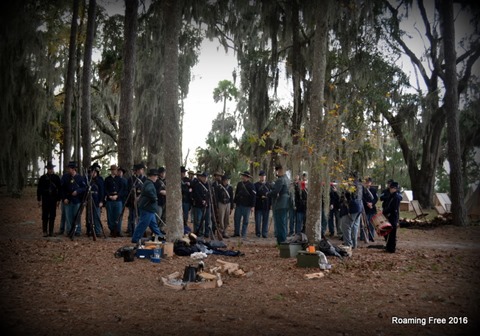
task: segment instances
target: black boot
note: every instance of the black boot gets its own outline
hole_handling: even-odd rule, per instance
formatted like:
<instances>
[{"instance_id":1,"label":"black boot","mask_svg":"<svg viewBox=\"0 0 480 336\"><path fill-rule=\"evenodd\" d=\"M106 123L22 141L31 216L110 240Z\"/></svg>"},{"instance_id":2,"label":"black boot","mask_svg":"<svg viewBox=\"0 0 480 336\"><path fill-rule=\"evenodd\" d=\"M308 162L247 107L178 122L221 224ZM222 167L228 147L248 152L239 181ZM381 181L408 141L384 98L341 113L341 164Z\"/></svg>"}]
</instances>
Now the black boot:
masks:
<instances>
[{"instance_id":1,"label":"black boot","mask_svg":"<svg viewBox=\"0 0 480 336\"><path fill-rule=\"evenodd\" d=\"M48 235L47 228L48 220L42 220L42 227L43 233L43 237L47 237Z\"/></svg>"},{"instance_id":2,"label":"black boot","mask_svg":"<svg viewBox=\"0 0 480 336\"><path fill-rule=\"evenodd\" d=\"M48 235L51 237L55 236L54 235L54 224L55 218L51 218L49 221L49 228Z\"/></svg>"}]
</instances>

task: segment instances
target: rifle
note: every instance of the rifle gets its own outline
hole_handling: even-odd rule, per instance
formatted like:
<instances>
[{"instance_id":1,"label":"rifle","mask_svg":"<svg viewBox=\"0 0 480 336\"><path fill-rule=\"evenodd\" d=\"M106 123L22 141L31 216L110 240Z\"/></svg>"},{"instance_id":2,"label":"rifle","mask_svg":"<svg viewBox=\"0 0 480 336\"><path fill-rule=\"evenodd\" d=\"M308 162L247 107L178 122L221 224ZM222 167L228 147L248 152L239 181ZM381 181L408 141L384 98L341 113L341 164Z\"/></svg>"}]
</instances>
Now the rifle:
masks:
<instances>
[{"instance_id":1,"label":"rifle","mask_svg":"<svg viewBox=\"0 0 480 336\"><path fill-rule=\"evenodd\" d=\"M74 239L73 238L77 229L80 224L80 218L83 211L86 205L87 205L88 197L91 191L91 186L90 181L87 177L87 189L82 200L81 204L74 217L74 221L72 225L68 234L68 235L72 241ZM79 189L80 187L76 181L75 180L75 184L76 184ZM72 178L73 180L73 175Z\"/></svg>"},{"instance_id":2,"label":"rifle","mask_svg":"<svg viewBox=\"0 0 480 336\"><path fill-rule=\"evenodd\" d=\"M130 198L133 194L133 204L135 217L134 221L136 221L136 217L138 216L137 201L136 191L137 183L139 183L143 186L144 182L135 175L133 175L129 178L135 178L135 180L132 184L132 186L129 192L123 205L122 210L119 216L115 222L116 227L117 226L121 218L123 218L124 213L125 209L126 206L129 201ZM130 233L133 234L133 231ZM133 227L134 228L135 224Z\"/></svg>"},{"instance_id":3,"label":"rifle","mask_svg":"<svg viewBox=\"0 0 480 336\"><path fill-rule=\"evenodd\" d=\"M370 235L368 227L368 223L366 213L364 208L363 207L361 216L362 216L360 223L360 230L362 230L364 234L365 239L364 242L368 244L370 241Z\"/></svg>"},{"instance_id":4,"label":"rifle","mask_svg":"<svg viewBox=\"0 0 480 336\"><path fill-rule=\"evenodd\" d=\"M222 235L218 230L218 210L216 205L217 203L216 197L212 192L212 186L211 182L208 182L209 188L210 193L209 191L210 200L209 209L211 216L211 220L212 218L215 223L215 230L213 230L213 224L210 230L210 235L212 239L215 239L214 234L216 235L217 240L223 240L223 236Z\"/></svg>"},{"instance_id":5,"label":"rifle","mask_svg":"<svg viewBox=\"0 0 480 336\"><path fill-rule=\"evenodd\" d=\"M115 225L119 225L118 224L121 218L123 218L124 213L126 205L128 200L131 196L132 192L134 192L137 185L137 182L140 182L142 186L143 184L143 183L138 177L133 175L136 179L135 183L132 184L132 188L131 188L123 205L122 210L115 222ZM136 208L136 196L134 193L134 205ZM136 214L136 210L135 208L135 212Z\"/></svg>"}]
</instances>

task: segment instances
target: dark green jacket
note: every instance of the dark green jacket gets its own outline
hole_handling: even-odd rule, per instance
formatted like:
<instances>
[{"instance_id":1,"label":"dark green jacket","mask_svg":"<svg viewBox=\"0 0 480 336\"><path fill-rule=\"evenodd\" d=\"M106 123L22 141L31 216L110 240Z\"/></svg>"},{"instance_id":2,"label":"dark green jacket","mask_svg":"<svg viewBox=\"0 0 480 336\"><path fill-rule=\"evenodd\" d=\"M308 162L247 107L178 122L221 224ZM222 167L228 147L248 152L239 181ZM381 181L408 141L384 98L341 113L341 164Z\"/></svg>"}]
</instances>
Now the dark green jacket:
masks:
<instances>
[{"instance_id":1,"label":"dark green jacket","mask_svg":"<svg viewBox=\"0 0 480 336\"><path fill-rule=\"evenodd\" d=\"M144 211L156 213L158 212L157 195L156 189L154 183L150 179L146 179L143 185L138 203L138 208Z\"/></svg>"},{"instance_id":2,"label":"dark green jacket","mask_svg":"<svg viewBox=\"0 0 480 336\"><path fill-rule=\"evenodd\" d=\"M290 181L286 175L278 177L274 184L273 189L270 193L273 199L273 205L272 209L275 210L281 209L285 209L289 208L290 202L290 198L289 187Z\"/></svg>"}]
</instances>

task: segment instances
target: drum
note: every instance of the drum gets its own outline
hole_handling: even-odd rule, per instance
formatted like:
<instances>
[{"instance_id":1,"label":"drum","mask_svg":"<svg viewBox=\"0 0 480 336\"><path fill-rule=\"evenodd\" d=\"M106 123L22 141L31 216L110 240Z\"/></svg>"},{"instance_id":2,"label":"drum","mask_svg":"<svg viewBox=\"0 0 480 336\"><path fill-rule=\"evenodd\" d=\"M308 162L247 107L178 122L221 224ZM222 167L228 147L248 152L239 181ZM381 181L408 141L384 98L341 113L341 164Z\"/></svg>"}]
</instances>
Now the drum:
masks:
<instances>
[{"instance_id":1,"label":"drum","mask_svg":"<svg viewBox=\"0 0 480 336\"><path fill-rule=\"evenodd\" d=\"M390 224L385 216L381 213L378 213L371 218L371 222L373 225L376 231L379 236L384 236L388 235L391 231L393 229L391 224Z\"/></svg>"}]
</instances>

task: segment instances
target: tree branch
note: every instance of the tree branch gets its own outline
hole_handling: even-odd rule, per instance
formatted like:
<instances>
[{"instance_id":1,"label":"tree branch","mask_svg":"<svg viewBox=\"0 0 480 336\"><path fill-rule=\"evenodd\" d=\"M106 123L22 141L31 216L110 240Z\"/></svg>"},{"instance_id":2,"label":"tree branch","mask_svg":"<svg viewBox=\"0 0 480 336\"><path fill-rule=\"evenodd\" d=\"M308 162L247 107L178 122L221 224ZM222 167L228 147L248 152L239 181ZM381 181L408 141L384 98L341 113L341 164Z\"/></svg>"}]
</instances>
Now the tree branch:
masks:
<instances>
[{"instance_id":1,"label":"tree branch","mask_svg":"<svg viewBox=\"0 0 480 336\"><path fill-rule=\"evenodd\" d=\"M391 34L395 40L402 48L407 55L411 60L417 67L420 72L422 77L424 80L427 87L431 87L431 81L427 74L425 69L421 62L418 58L413 52L406 44L401 38L399 33L399 29L398 10L391 5L388 0L385 0L384 2L386 6L390 11L395 22L395 27L396 33Z\"/></svg>"},{"instance_id":2,"label":"tree branch","mask_svg":"<svg viewBox=\"0 0 480 336\"><path fill-rule=\"evenodd\" d=\"M112 130L95 114L96 115L92 115L92 119L101 132L105 134L111 138L114 142L115 143L117 143L117 133L113 130Z\"/></svg>"}]
</instances>

